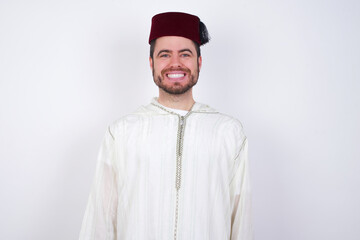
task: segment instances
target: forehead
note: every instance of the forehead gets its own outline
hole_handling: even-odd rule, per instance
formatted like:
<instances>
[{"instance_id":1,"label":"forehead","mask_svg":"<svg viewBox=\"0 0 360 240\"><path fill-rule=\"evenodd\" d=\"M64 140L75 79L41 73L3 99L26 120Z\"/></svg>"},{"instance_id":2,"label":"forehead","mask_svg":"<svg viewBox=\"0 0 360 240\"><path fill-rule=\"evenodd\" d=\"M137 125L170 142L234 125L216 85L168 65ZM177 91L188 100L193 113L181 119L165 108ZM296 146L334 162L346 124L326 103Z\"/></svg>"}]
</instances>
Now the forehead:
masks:
<instances>
[{"instance_id":1,"label":"forehead","mask_svg":"<svg viewBox=\"0 0 360 240\"><path fill-rule=\"evenodd\" d=\"M166 49L168 50L177 51L184 49L189 49L195 51L195 45L192 40L191 40L187 38L175 36L166 36L156 39L156 40L154 52L155 50L155 52Z\"/></svg>"}]
</instances>

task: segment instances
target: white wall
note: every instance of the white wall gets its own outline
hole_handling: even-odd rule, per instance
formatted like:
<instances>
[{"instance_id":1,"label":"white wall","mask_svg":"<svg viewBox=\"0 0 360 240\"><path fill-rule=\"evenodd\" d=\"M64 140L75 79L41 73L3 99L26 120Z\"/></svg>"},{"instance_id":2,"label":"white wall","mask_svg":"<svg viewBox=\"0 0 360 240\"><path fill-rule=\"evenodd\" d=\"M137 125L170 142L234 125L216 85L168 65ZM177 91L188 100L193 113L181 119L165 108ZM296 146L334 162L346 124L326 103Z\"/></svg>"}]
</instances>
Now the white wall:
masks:
<instances>
[{"instance_id":1,"label":"white wall","mask_svg":"<svg viewBox=\"0 0 360 240\"><path fill-rule=\"evenodd\" d=\"M196 100L210 105L241 120L249 137L253 194L255 239L274 240L357 240L360 236L360 179L359 175L360 101L360 2L356 0L337 1L325 0L186 1L172 2L163 0L145 1L95 0L49 1L1 0L0 5L0 188L1 192L0 217L0 239L52 239L56 240L77 239L94 172L97 152L107 125L114 120L144 104L157 94L148 65L148 38L151 16L162 11L186 11L199 15L208 27L213 40L202 49L204 61L199 83L195 88Z\"/></svg>"}]
</instances>

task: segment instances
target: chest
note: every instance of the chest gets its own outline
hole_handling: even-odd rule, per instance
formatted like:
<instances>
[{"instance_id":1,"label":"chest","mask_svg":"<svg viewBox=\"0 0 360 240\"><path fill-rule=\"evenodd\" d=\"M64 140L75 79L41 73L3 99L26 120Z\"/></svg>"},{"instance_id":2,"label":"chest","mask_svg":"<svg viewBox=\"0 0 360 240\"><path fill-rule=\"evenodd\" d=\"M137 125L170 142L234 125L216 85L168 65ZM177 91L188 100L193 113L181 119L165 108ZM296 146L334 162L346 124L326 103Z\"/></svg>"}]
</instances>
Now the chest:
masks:
<instances>
[{"instance_id":1,"label":"chest","mask_svg":"<svg viewBox=\"0 0 360 240\"><path fill-rule=\"evenodd\" d=\"M160 168L166 171L173 172L178 166L178 158L181 157L181 167L190 170L196 166L197 171L217 171L226 174L232 166L232 160L235 155L235 142L231 140L231 136L226 134L226 125L218 118L204 114L202 115L191 115L183 119L176 115L172 116L159 116L138 121L128 124L125 128L122 136L118 136L119 141L116 146L118 168L126 174L132 173L135 174L151 174L156 175Z\"/></svg>"}]
</instances>

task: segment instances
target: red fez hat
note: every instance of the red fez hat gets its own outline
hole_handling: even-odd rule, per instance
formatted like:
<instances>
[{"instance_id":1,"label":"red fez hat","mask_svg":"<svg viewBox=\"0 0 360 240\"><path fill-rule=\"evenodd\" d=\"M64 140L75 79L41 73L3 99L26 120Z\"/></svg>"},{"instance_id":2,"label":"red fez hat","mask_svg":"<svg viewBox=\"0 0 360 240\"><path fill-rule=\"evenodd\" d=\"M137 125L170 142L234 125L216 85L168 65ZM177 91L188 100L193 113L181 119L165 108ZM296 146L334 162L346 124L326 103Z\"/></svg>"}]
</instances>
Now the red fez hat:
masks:
<instances>
[{"instance_id":1,"label":"red fez hat","mask_svg":"<svg viewBox=\"0 0 360 240\"><path fill-rule=\"evenodd\" d=\"M196 16L190 14L179 12L165 12L167 13L162 13L155 15L152 19L152 23L151 30L149 38L149 44L153 40L160 37L167 36L179 36L187 38L196 42L201 45L200 35L199 28L200 19Z\"/></svg>"}]
</instances>

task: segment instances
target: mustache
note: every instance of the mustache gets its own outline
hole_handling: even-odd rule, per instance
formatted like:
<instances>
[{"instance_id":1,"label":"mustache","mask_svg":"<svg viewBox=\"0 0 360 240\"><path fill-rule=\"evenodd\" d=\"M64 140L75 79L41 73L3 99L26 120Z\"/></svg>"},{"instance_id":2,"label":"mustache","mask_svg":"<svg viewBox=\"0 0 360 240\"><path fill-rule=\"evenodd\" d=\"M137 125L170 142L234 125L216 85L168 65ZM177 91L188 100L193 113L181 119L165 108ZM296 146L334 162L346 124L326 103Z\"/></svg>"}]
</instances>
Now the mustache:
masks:
<instances>
[{"instance_id":1,"label":"mustache","mask_svg":"<svg viewBox=\"0 0 360 240\"><path fill-rule=\"evenodd\" d=\"M172 67L164 69L161 71L161 73L162 76L165 75L166 72L173 71L181 71L185 72L190 75L191 73L190 69L186 68L179 67L177 68Z\"/></svg>"}]
</instances>

